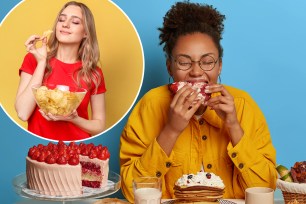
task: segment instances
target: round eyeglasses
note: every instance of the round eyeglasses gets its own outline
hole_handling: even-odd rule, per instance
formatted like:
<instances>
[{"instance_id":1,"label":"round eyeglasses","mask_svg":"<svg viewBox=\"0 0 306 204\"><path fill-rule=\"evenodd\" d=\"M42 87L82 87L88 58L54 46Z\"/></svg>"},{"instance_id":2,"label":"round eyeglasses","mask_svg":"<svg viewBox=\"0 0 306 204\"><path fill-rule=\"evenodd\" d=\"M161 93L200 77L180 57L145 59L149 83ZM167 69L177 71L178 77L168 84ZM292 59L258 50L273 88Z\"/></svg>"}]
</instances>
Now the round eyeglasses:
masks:
<instances>
[{"instance_id":1,"label":"round eyeglasses","mask_svg":"<svg viewBox=\"0 0 306 204\"><path fill-rule=\"evenodd\" d=\"M216 61L212 56L208 55L203 55L199 61L196 61L192 60L190 56L184 55L179 55L174 58L171 55L171 57L174 61L175 62L178 69L183 70L185 71L190 69L192 67L193 63L198 63L198 64L202 70L206 71L210 71L214 68L216 63L218 62L219 58Z\"/></svg>"}]
</instances>

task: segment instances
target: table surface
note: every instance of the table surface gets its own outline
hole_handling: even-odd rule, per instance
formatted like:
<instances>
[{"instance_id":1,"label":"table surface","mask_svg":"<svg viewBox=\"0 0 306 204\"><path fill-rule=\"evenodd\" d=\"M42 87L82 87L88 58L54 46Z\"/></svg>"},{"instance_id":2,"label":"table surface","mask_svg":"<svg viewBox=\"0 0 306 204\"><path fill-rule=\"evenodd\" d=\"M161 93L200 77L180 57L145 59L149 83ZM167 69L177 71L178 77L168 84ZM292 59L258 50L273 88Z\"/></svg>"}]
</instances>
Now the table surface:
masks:
<instances>
[{"instance_id":1,"label":"table surface","mask_svg":"<svg viewBox=\"0 0 306 204\"><path fill-rule=\"evenodd\" d=\"M56 202L49 201L45 201L28 199L20 197L20 200L16 201L15 204L37 204L41 203L46 204L57 204L55 203L62 204L83 204L92 204L99 200L100 199L89 199L77 201ZM274 198L274 204L284 204L284 201L280 190L276 189L275 191ZM234 202L237 204L245 204L245 201L242 199L226 199ZM162 202L166 201L168 199L162 199Z\"/></svg>"},{"instance_id":2,"label":"table surface","mask_svg":"<svg viewBox=\"0 0 306 204\"><path fill-rule=\"evenodd\" d=\"M232 201L237 204L245 204L245 200L241 199L224 199L227 200ZM275 199L274 204L284 204L284 201L282 200L276 200Z\"/></svg>"},{"instance_id":3,"label":"table surface","mask_svg":"<svg viewBox=\"0 0 306 204\"><path fill-rule=\"evenodd\" d=\"M245 200L243 199L223 199L225 200L234 202L236 204L245 204ZM284 204L284 201L283 200L275 199L274 202L274 204ZM165 200L167 199L162 199L162 200L161 204L163 204L164 201L165 204L168 202L165 202L171 200L172 199Z\"/></svg>"},{"instance_id":4,"label":"table surface","mask_svg":"<svg viewBox=\"0 0 306 204\"><path fill-rule=\"evenodd\" d=\"M59 202L43 201L27 199L23 199L15 203L18 204L37 204L39 203L48 204L63 203L68 204L66 203L81 204L92 204L99 200L97 199L90 199L79 201L73 201ZM235 202L237 204L245 204L245 201L242 199L225 199ZM284 204L284 201L282 200L278 200L276 199L274 203L275 204ZM162 200L162 203L166 201L167 200Z\"/></svg>"}]
</instances>

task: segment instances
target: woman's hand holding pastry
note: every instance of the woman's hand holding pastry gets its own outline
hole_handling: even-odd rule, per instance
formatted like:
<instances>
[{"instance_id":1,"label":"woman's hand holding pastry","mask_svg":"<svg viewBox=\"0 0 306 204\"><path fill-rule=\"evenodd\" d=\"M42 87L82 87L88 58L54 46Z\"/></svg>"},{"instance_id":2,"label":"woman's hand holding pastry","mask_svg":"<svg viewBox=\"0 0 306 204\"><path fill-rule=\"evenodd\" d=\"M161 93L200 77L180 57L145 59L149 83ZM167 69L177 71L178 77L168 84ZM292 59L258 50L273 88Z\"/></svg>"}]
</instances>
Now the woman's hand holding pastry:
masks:
<instances>
[{"instance_id":1,"label":"woman's hand holding pastry","mask_svg":"<svg viewBox=\"0 0 306 204\"><path fill-rule=\"evenodd\" d=\"M169 156L175 144L176 140L181 133L187 126L190 120L194 114L200 106L203 101L197 99L198 92L187 85L186 85L178 91L177 91L172 100L169 108L168 119L167 123L164 127L160 134L157 138L157 141L166 154Z\"/></svg>"},{"instance_id":2,"label":"woman's hand holding pastry","mask_svg":"<svg viewBox=\"0 0 306 204\"><path fill-rule=\"evenodd\" d=\"M205 92L210 93L221 93L209 99L205 104L213 110L215 110L219 117L224 121L226 126L229 127L238 124L238 120L237 119L235 105L233 96L228 92L222 84L213 84L215 85L210 85L206 87Z\"/></svg>"},{"instance_id":3,"label":"woman's hand holding pastry","mask_svg":"<svg viewBox=\"0 0 306 204\"><path fill-rule=\"evenodd\" d=\"M241 139L244 133L244 132L237 118L235 105L233 96L227 91L223 85L219 84L213 84L215 85L211 85L207 86L205 92L212 93L220 93L220 94L216 96L209 99L205 104L206 105L212 109L216 111L217 115L222 119L231 139L232 145L235 146Z\"/></svg>"},{"instance_id":4,"label":"woman's hand holding pastry","mask_svg":"<svg viewBox=\"0 0 306 204\"><path fill-rule=\"evenodd\" d=\"M41 37L37 35L33 35L29 37L25 43L26 48L28 52L32 53L35 57L38 63L41 62L46 62L47 52L47 37L45 36ZM42 43L41 47L37 48L36 44L37 44L38 41L42 41Z\"/></svg>"},{"instance_id":5,"label":"woman's hand holding pastry","mask_svg":"<svg viewBox=\"0 0 306 204\"><path fill-rule=\"evenodd\" d=\"M185 129L189 122L189 121L197 110L203 101L197 99L198 92L190 87L190 86L187 85L182 88L175 94L173 99L170 105L168 124L168 125L171 129L179 134Z\"/></svg>"}]
</instances>

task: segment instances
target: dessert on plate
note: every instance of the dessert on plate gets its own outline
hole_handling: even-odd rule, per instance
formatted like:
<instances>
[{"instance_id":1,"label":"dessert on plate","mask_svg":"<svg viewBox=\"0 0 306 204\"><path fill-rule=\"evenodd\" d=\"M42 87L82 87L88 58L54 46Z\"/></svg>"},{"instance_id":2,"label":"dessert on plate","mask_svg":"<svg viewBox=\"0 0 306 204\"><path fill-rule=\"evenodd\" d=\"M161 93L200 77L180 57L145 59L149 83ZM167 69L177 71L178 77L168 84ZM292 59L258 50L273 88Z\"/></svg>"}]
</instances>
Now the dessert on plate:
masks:
<instances>
[{"instance_id":1,"label":"dessert on plate","mask_svg":"<svg viewBox=\"0 0 306 204\"><path fill-rule=\"evenodd\" d=\"M301 161L303 162L296 162L292 168L291 166L291 175L294 182L299 183L306 183L306 161Z\"/></svg>"},{"instance_id":2,"label":"dessert on plate","mask_svg":"<svg viewBox=\"0 0 306 204\"><path fill-rule=\"evenodd\" d=\"M200 202L204 201L209 202L213 202L223 197L225 186L221 178L213 173L211 172L205 172L201 171L194 174L185 174L176 181L174 188L175 192L174 192L176 199L181 202Z\"/></svg>"},{"instance_id":3,"label":"dessert on plate","mask_svg":"<svg viewBox=\"0 0 306 204\"><path fill-rule=\"evenodd\" d=\"M27 185L29 189L35 190L36 193L47 195L64 196L77 196L82 194L82 187L84 186L94 188L101 188L107 185L109 169L109 162L110 154L106 146L99 145L95 146L93 143L87 144L83 143L77 144L71 141L68 146L63 142L59 140L58 144L50 143L47 145L40 144L29 149L26 159L26 169Z\"/></svg>"},{"instance_id":4,"label":"dessert on plate","mask_svg":"<svg viewBox=\"0 0 306 204\"><path fill-rule=\"evenodd\" d=\"M276 168L279 174L279 178L277 179L276 186L281 190L286 204L305 203L306 199L306 161L303 161L299 162L295 162L294 166L289 169L282 165L278 165Z\"/></svg>"}]
</instances>

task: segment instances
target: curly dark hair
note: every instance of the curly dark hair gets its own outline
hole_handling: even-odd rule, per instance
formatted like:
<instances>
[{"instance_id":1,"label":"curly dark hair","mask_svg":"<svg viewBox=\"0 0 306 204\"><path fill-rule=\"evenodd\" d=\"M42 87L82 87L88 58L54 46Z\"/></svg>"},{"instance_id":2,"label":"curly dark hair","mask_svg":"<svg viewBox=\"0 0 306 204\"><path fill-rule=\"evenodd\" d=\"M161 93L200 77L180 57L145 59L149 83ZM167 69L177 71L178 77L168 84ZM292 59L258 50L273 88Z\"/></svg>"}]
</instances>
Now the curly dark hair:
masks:
<instances>
[{"instance_id":1,"label":"curly dark hair","mask_svg":"<svg viewBox=\"0 0 306 204\"><path fill-rule=\"evenodd\" d=\"M222 58L223 54L223 49L220 42L222 38L222 34L224 27L223 22L225 19L225 15L220 14L217 10L210 5L203 4L197 3L191 3L188 1L184 1L182 2L178 2L172 6L170 10L166 14L164 18L163 27L157 29L160 31L159 39L160 37L160 45L164 44L163 50L169 58L173 49L177 41L178 37L189 34L198 32L207 34L212 38L219 52L219 57Z\"/></svg>"}]
</instances>

